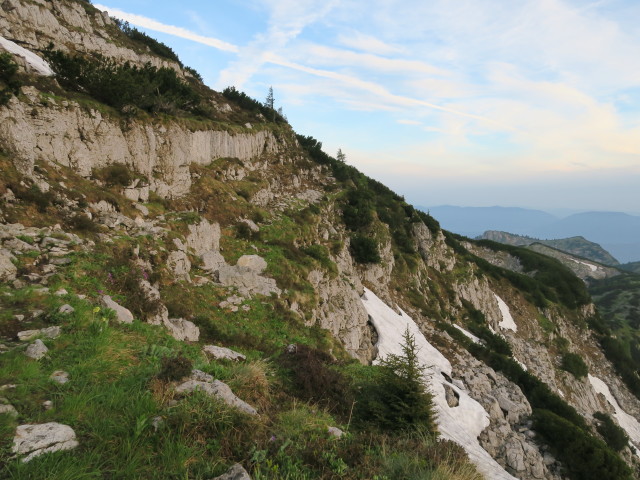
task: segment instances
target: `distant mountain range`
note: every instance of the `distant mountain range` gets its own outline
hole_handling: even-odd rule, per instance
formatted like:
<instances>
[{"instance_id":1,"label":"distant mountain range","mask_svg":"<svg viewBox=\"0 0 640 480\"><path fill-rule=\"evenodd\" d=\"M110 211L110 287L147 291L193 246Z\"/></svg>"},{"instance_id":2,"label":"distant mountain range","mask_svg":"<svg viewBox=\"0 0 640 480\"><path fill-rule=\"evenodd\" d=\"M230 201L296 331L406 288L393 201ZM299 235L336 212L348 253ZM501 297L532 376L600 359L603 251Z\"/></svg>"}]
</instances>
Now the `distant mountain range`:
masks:
<instances>
[{"instance_id":1,"label":"distant mountain range","mask_svg":"<svg viewBox=\"0 0 640 480\"><path fill-rule=\"evenodd\" d=\"M540 240L560 239L581 236L590 241L598 244L622 263L640 260L640 217L619 212L587 212L574 214L567 217L561 218L540 210L510 207L476 207L434 206L436 207L418 207L428 212L439 221L442 227L450 231L473 238L480 236L487 230L496 230L530 237Z\"/></svg>"},{"instance_id":2,"label":"distant mountain range","mask_svg":"<svg viewBox=\"0 0 640 480\"><path fill-rule=\"evenodd\" d=\"M528 246L537 243L583 258L592 260L601 264L613 266L619 265L619 262L608 252L598 244L590 241L581 236L550 240L540 240L526 236L490 230L483 233L481 238L507 244L519 246Z\"/></svg>"}]
</instances>

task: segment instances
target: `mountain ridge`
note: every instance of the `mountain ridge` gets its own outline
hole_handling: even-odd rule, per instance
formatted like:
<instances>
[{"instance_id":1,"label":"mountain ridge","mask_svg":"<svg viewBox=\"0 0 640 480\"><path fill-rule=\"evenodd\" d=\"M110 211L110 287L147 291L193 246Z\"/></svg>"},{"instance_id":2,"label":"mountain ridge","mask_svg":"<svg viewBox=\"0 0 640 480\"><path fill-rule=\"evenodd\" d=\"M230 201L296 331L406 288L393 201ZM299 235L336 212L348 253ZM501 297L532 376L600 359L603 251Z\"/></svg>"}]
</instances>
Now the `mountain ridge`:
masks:
<instances>
[{"instance_id":1,"label":"mountain ridge","mask_svg":"<svg viewBox=\"0 0 640 480\"><path fill-rule=\"evenodd\" d=\"M19 39L35 54L52 55L56 78L41 77L23 68L16 74L21 86L0 109L0 242L0 330L3 360L0 371L3 392L0 454L2 473L15 478L121 475L126 476L208 478L244 468L256 478L396 478L405 475L481 478L549 479L584 478L585 471L614 479L634 477L634 452L626 441L614 452L594 414L608 411L612 428L625 427L636 444L640 441L624 414L640 415L640 403L600 343L614 340L600 322L583 283L558 261L521 248L498 252L521 272L493 265L473 253L474 245L441 228L436 219L415 209L387 187L323 152L317 139L297 135L285 120L235 89L213 93L173 60L170 73L156 54L154 67L135 74L121 62L146 50L86 1L12 0L1 5L0 35ZM443 374L426 381L444 420L472 401L479 420L456 426L456 443L435 440L434 431L406 427L432 428L433 418L414 419L389 393L423 405L425 391L372 361L407 366L380 350L410 315L416 335L438 352ZM98 51L113 58L117 66L100 80L108 87L140 73L140 86L158 74L167 80L167 91L157 91L152 102L121 104L88 96L82 74L72 78L62 65L87 67L86 72L104 72L111 64L82 55ZM61 424L79 435L57 451L23 463L17 456L33 453L20 442L22 433ZM368 313L366 288L385 306ZM43 41L52 40L69 51L43 52ZM600 393L614 389L617 399ZM43 26L23 20L38 18Z\"/></svg>"}]
</instances>

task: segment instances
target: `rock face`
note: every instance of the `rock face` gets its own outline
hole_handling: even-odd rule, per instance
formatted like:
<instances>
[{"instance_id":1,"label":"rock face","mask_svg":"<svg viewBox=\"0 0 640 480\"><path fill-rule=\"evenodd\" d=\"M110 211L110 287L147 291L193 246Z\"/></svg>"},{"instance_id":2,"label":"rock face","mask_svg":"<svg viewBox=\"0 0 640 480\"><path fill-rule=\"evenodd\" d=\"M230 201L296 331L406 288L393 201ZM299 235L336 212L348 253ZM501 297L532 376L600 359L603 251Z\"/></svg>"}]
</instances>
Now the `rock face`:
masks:
<instances>
[{"instance_id":1,"label":"rock face","mask_svg":"<svg viewBox=\"0 0 640 480\"><path fill-rule=\"evenodd\" d=\"M0 281L12 281L16 279L17 267L10 260L14 257L8 251L0 249Z\"/></svg>"},{"instance_id":2,"label":"rock face","mask_svg":"<svg viewBox=\"0 0 640 480\"><path fill-rule=\"evenodd\" d=\"M168 331L175 339L183 341L190 341L194 342L198 341L200 333L199 329L196 325L189 321L181 318L177 319L168 319L164 324Z\"/></svg>"},{"instance_id":3,"label":"rock face","mask_svg":"<svg viewBox=\"0 0 640 480\"><path fill-rule=\"evenodd\" d=\"M210 130L192 132L176 124L163 125L139 124L132 121L124 130L119 122L104 116L97 110L87 111L74 104L42 106L37 91L24 88L30 102L12 102L11 108L0 110L0 134L4 147L18 158L18 165L23 174L31 176L35 162L56 163L72 168L82 176L89 177L93 169L99 169L112 164L124 164L148 178L150 182L149 188L162 197L177 197L188 193L191 183L190 164L206 165L218 158L230 157L248 161L258 157L264 153L276 153L278 144L272 134L266 131L232 134L228 132ZM30 114L35 107L39 111L36 119Z\"/></svg>"},{"instance_id":4,"label":"rock face","mask_svg":"<svg viewBox=\"0 0 640 480\"><path fill-rule=\"evenodd\" d=\"M22 461L27 462L38 456L46 453L72 449L78 446L74 430L69 426L53 422L48 423L33 425L22 425L17 427L12 451L19 455L27 455Z\"/></svg>"}]
</instances>

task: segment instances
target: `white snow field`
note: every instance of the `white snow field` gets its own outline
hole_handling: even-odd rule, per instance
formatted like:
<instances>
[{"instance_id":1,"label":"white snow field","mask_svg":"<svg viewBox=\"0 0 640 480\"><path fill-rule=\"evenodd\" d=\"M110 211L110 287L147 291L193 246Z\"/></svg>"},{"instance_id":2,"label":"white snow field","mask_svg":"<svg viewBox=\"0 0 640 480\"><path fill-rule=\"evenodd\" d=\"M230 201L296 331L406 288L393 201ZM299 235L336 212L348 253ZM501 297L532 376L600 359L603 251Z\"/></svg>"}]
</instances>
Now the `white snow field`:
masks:
<instances>
[{"instance_id":1,"label":"white snow field","mask_svg":"<svg viewBox=\"0 0 640 480\"><path fill-rule=\"evenodd\" d=\"M570 259L576 263L581 264L582 264L589 267L590 268L592 272L594 272L598 270L598 267L595 265L581 261L572 258Z\"/></svg>"},{"instance_id":2,"label":"white snow field","mask_svg":"<svg viewBox=\"0 0 640 480\"><path fill-rule=\"evenodd\" d=\"M377 360L385 358L389 354L402 355L403 334L408 329L415 339L420 363L428 368L425 382L433 396L439 431L442 437L453 441L461 445L482 474L493 480L515 480L515 478L506 472L479 444L477 437L489 424L489 415L480 404L471 398L467 393L445 379L444 374L451 378L452 370L450 362L434 347L428 342L412 318L401 309L399 314L389 307L372 292L365 288L365 293L362 297L362 301L379 336L377 344L378 352ZM445 383L459 395L459 406L449 407L445 395Z\"/></svg>"},{"instance_id":3,"label":"white snow field","mask_svg":"<svg viewBox=\"0 0 640 480\"><path fill-rule=\"evenodd\" d=\"M502 329L506 329L511 330L515 332L517 331L517 326L511 314L508 306L498 295L494 293L497 302L502 315L502 321L498 324Z\"/></svg>"},{"instance_id":4,"label":"white snow field","mask_svg":"<svg viewBox=\"0 0 640 480\"><path fill-rule=\"evenodd\" d=\"M0 46L7 51L23 58L30 66L35 71L41 75L46 76L50 76L54 74L47 62L34 53L1 36L0 37Z\"/></svg>"},{"instance_id":5,"label":"white snow field","mask_svg":"<svg viewBox=\"0 0 640 480\"><path fill-rule=\"evenodd\" d=\"M624 411L612 394L607 384L599 378L589 374L588 377L589 381L596 392L602 394L612 406L614 408L615 412L614 416L618 422L621 428L623 428L636 448L636 455L640 456L638 447L640 447L640 422L635 418Z\"/></svg>"}]
</instances>

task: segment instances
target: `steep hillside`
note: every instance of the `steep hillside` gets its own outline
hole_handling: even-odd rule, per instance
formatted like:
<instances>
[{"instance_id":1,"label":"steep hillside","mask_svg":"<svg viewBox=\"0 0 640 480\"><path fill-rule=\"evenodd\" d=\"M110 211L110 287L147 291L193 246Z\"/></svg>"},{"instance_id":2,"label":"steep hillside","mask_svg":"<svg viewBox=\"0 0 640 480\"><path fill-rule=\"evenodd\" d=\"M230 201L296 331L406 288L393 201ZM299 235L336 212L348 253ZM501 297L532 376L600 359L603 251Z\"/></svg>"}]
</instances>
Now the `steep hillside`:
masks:
<instances>
[{"instance_id":1,"label":"steep hillside","mask_svg":"<svg viewBox=\"0 0 640 480\"><path fill-rule=\"evenodd\" d=\"M522 246L530 245L537 243L548 246L579 257L597 262L606 265L614 266L619 265L619 262L597 243L591 242L581 236L568 238L545 240L541 240L530 237L503 232L489 230L482 234L481 238L511 245Z\"/></svg>"},{"instance_id":2,"label":"steep hillside","mask_svg":"<svg viewBox=\"0 0 640 480\"><path fill-rule=\"evenodd\" d=\"M158 56L169 51L119 25L82 1L5 0L0 32L12 53L0 56L2 99L0 122L0 476L11 478L176 478L335 479L443 478L448 479L617 479L638 478L640 400L632 394L634 374L609 361L611 334L599 319L583 282L556 260L525 249L472 242L442 230L435 219L415 209L387 187L324 153L316 138L299 136L277 113L236 90L211 91L177 61ZM45 61L55 75L32 67Z\"/></svg>"}]
</instances>

